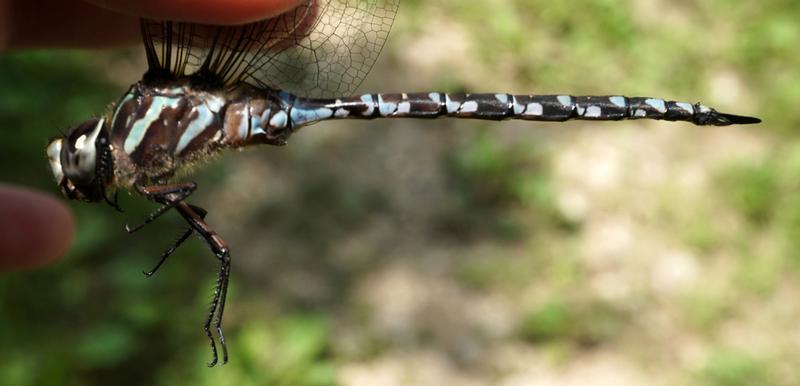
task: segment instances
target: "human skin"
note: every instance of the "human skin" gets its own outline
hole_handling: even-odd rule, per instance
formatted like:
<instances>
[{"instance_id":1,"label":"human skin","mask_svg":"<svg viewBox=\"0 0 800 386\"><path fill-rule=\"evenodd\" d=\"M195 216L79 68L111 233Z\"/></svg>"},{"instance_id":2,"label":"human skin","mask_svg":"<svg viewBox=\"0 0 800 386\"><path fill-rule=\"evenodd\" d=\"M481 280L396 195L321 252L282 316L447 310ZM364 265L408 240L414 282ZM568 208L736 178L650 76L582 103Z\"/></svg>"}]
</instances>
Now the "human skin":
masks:
<instances>
[{"instance_id":1,"label":"human skin","mask_svg":"<svg viewBox=\"0 0 800 386\"><path fill-rule=\"evenodd\" d=\"M212 24L236 25L262 19L290 10L306 0L86 0L0 0L0 48L11 49L44 48L97 48L133 44L139 40L138 18L143 17Z\"/></svg>"},{"instance_id":2,"label":"human skin","mask_svg":"<svg viewBox=\"0 0 800 386\"><path fill-rule=\"evenodd\" d=\"M0 0L0 51L42 48L100 48L136 44L139 38L138 18L143 17L212 24L236 25L270 17L291 9L307 0L87 0ZM61 198L22 187L0 184L0 272L38 267L53 263L65 255L72 243L75 232L74 216Z\"/></svg>"}]
</instances>

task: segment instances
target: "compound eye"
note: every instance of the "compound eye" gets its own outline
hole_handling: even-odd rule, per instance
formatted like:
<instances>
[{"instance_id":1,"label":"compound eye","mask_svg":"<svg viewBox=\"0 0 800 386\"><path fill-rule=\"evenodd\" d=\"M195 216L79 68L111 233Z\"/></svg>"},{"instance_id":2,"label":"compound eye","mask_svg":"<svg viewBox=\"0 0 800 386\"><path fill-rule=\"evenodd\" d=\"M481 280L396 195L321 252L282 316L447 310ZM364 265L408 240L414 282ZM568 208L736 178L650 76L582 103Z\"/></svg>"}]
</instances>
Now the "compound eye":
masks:
<instances>
[{"instance_id":1,"label":"compound eye","mask_svg":"<svg viewBox=\"0 0 800 386\"><path fill-rule=\"evenodd\" d=\"M48 146L46 151L50 167L54 177L57 183L61 184L64 179L64 173L62 168L61 159L62 148L63 140L61 137L50 142Z\"/></svg>"},{"instance_id":2,"label":"compound eye","mask_svg":"<svg viewBox=\"0 0 800 386\"><path fill-rule=\"evenodd\" d=\"M62 150L61 155L61 164L63 171L67 178L76 182L80 182L91 181L95 176L95 168L98 154L97 153L96 142L102 130L104 119L95 118L85 122L71 130L65 139L65 145Z\"/></svg>"}]
</instances>

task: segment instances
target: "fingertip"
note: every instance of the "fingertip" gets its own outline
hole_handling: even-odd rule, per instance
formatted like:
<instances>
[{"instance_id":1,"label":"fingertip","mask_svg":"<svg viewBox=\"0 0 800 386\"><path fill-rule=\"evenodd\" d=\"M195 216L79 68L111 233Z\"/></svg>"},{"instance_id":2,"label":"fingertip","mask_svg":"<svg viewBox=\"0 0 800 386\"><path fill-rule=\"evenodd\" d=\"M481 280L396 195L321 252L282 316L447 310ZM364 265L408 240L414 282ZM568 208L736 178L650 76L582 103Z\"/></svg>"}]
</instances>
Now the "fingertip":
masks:
<instances>
[{"instance_id":1,"label":"fingertip","mask_svg":"<svg viewBox=\"0 0 800 386\"><path fill-rule=\"evenodd\" d=\"M29 269L54 263L66 254L73 240L75 233L75 222L71 211L65 204L50 195L24 188L0 185L0 270Z\"/></svg>"},{"instance_id":2,"label":"fingertip","mask_svg":"<svg viewBox=\"0 0 800 386\"><path fill-rule=\"evenodd\" d=\"M23 0L0 0L0 50L9 49L15 50L42 47L79 48L95 48L113 46L125 46L135 43L140 39L138 18L132 16L110 11L80 1L50 0L33 1Z\"/></svg>"},{"instance_id":3,"label":"fingertip","mask_svg":"<svg viewBox=\"0 0 800 386\"><path fill-rule=\"evenodd\" d=\"M306 2L320 0L141 0L137 1L123 0L42 0L38 1L20 0L0 1L0 49L26 49L39 47L90 48L130 45L140 39L138 19L142 17L158 20L168 20L210 24L232 25L248 23L278 15Z\"/></svg>"},{"instance_id":4,"label":"fingertip","mask_svg":"<svg viewBox=\"0 0 800 386\"><path fill-rule=\"evenodd\" d=\"M309 0L142 0L138 1L120 0L88 0L96 5L119 12L160 20L183 21L208 24L237 25L264 19L287 11Z\"/></svg>"}]
</instances>

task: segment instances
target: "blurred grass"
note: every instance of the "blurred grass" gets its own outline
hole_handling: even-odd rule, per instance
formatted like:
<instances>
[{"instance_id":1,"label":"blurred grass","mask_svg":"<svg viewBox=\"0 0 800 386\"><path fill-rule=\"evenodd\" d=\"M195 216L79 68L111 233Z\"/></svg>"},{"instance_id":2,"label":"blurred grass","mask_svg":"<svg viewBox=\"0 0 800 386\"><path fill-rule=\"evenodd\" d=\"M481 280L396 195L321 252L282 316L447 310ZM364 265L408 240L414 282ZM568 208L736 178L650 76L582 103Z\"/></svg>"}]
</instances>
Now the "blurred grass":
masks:
<instances>
[{"instance_id":1,"label":"blurred grass","mask_svg":"<svg viewBox=\"0 0 800 386\"><path fill-rule=\"evenodd\" d=\"M767 386L777 384L772 381L766 364L759 361L739 352L721 350L712 354L712 355L700 374L704 384L711 386L732 386L763 385Z\"/></svg>"},{"instance_id":2,"label":"blurred grass","mask_svg":"<svg viewBox=\"0 0 800 386\"><path fill-rule=\"evenodd\" d=\"M535 343L551 342L571 344L580 348L593 347L614 340L623 330L627 319L623 311L615 309L613 305L598 302L576 301L565 302L556 300L543 305L535 310L529 312L522 325L521 336L525 339Z\"/></svg>"},{"instance_id":3,"label":"blurred grass","mask_svg":"<svg viewBox=\"0 0 800 386\"><path fill-rule=\"evenodd\" d=\"M342 373L356 363L390 361L420 344L472 370L472 377L496 380L502 371L473 357L477 347L504 345L567 351L572 359L598 351L626 357L643 368L656 368L673 384L736 385L793 385L800 352L790 337L760 335L792 325L790 308L800 267L800 147L798 141L800 86L800 2L784 0L639 1L449 0L404 0L391 39L365 88L377 91L443 88L488 91L652 94L668 98L707 101L722 109L759 115L766 123L751 130L771 146L761 157L738 158L711 172L711 189L695 199L683 199L681 187L666 186L654 221L636 211L655 238L668 238L699 257L701 283L666 299L650 292L648 274L625 260L626 276L609 279L614 284L629 284L634 295L618 299L594 292L593 273L582 259L593 218L566 215L552 165L559 156L548 142L571 139L575 132L555 135L508 123L357 123L300 133L289 149L258 149L207 168L200 175L197 202L210 207L210 219L234 248L234 275L226 323L232 362L222 369L204 369L209 352L200 328L216 266L200 242L187 243L152 280L141 277L183 225L171 216L132 236L123 233L121 224L141 220L153 206L136 197L123 196L124 215L98 205L73 204L80 229L70 256L52 268L0 276L0 340L6 348L0 361L0 383L14 385L164 384L329 385L343 382ZM43 153L47 138L107 108L139 74L112 81L103 76L124 54L35 52L0 56L0 120L6 140L0 142L0 180L54 192ZM363 301L394 281L373 278L398 263L419 267L415 288L450 279L459 290L435 289L411 299L433 305L405 320L402 290L366 306ZM499 297L511 305L511 327L487 327L449 308L453 291L468 298ZM663 338L669 328L679 329L678 340L696 341L705 353L689 364L676 363ZM645 194L632 185L616 213L641 204ZM730 348L722 343L731 335L758 338L759 345ZM618 253L612 249L600 266L611 271ZM683 142L694 143L700 131L689 131ZM638 254L655 258L660 250L647 248ZM609 198L598 194L588 199L601 202Z\"/></svg>"}]
</instances>

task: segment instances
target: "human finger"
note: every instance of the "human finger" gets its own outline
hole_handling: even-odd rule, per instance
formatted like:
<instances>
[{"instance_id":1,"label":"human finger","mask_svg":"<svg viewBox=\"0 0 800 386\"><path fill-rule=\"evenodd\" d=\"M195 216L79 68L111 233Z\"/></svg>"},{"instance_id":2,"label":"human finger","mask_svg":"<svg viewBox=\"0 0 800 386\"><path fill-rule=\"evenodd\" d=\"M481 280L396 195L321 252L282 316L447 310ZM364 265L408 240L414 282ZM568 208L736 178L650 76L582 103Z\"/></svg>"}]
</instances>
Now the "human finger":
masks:
<instances>
[{"instance_id":1,"label":"human finger","mask_svg":"<svg viewBox=\"0 0 800 386\"><path fill-rule=\"evenodd\" d=\"M0 185L0 271L37 267L49 264L63 257L72 242L75 231L74 217L70 211L62 202L46 194L25 188L16 187L7 185Z\"/></svg>"},{"instance_id":2,"label":"human finger","mask_svg":"<svg viewBox=\"0 0 800 386\"><path fill-rule=\"evenodd\" d=\"M96 48L134 44L140 39L139 22L140 17L212 24L239 24L266 18L284 12L308 0L141 0L137 1L123 0L91 0L92 4L78 0L0 0L0 49L26 49L43 47L72 48Z\"/></svg>"},{"instance_id":3,"label":"human finger","mask_svg":"<svg viewBox=\"0 0 800 386\"><path fill-rule=\"evenodd\" d=\"M236 25L264 19L287 11L309 0L141 0L137 1L123 0L86 0L103 8L131 15L163 20L185 21L208 24Z\"/></svg>"}]
</instances>

